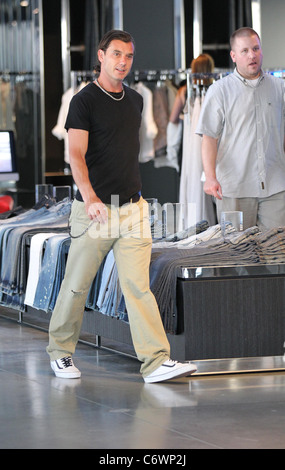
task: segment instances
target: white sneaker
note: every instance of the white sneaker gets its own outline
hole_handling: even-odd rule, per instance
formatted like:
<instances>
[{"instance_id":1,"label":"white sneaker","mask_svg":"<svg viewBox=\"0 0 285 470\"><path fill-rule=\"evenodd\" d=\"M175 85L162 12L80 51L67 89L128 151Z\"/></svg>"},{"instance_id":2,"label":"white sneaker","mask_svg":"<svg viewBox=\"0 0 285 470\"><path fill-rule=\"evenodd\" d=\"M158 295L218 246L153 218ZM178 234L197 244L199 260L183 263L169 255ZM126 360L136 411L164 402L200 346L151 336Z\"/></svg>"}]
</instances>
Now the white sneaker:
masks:
<instances>
[{"instance_id":1,"label":"white sneaker","mask_svg":"<svg viewBox=\"0 0 285 470\"><path fill-rule=\"evenodd\" d=\"M66 356L68 357L61 358L54 361L51 361L51 367L53 370L56 376L62 378L78 378L81 376L81 372L74 366L72 358L70 356Z\"/></svg>"},{"instance_id":2,"label":"white sneaker","mask_svg":"<svg viewBox=\"0 0 285 470\"><path fill-rule=\"evenodd\" d=\"M188 376L195 372L197 369L196 365L195 365L190 362L182 363L170 359L165 362L152 373L143 379L147 383L151 383L169 380L169 379L181 377Z\"/></svg>"}]
</instances>

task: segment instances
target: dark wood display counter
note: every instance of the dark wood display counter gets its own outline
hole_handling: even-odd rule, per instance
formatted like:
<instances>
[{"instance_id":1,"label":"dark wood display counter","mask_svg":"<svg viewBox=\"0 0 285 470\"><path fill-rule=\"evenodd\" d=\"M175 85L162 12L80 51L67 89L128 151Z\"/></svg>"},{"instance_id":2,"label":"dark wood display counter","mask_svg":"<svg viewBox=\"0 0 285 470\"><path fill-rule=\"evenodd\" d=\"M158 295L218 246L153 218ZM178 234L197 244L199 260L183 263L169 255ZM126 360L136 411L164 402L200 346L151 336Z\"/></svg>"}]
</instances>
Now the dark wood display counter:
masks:
<instances>
[{"instance_id":1,"label":"dark wood display counter","mask_svg":"<svg viewBox=\"0 0 285 470\"><path fill-rule=\"evenodd\" d=\"M284 354L285 329L285 265L265 265L260 266L225 267L221 268L197 268L184 270L178 282L177 291L179 317L183 318L184 323L183 330L185 338L185 359L208 359L254 357L277 356Z\"/></svg>"}]
</instances>

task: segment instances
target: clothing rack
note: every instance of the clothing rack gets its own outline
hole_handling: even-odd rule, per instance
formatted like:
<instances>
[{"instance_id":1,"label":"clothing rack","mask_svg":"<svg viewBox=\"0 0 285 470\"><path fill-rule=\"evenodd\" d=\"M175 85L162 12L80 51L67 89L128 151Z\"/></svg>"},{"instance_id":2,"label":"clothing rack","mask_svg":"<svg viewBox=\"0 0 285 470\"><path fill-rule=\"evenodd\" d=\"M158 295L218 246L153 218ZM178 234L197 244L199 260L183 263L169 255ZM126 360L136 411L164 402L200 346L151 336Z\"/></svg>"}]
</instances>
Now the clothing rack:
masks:
<instances>
[{"instance_id":1,"label":"clothing rack","mask_svg":"<svg viewBox=\"0 0 285 470\"><path fill-rule=\"evenodd\" d=\"M131 71L129 75L126 77L126 81L132 83L141 81L152 82L156 82L170 80L177 85L179 85L181 81L185 80L189 77L196 77L200 74L192 74L190 69L164 69L160 70L148 69L138 70ZM93 81L97 74L95 71L85 70L77 71L71 71L71 85L74 90L81 82L86 81ZM225 73L225 70L218 70L212 74L201 74L200 77L201 80L207 76L208 79L210 75L214 79L221 78L221 74Z\"/></svg>"},{"instance_id":2,"label":"clothing rack","mask_svg":"<svg viewBox=\"0 0 285 470\"><path fill-rule=\"evenodd\" d=\"M136 83L140 81L156 82L161 81L169 80L174 81L179 86L179 82L186 79L186 74L184 70L136 70L131 72L126 78L126 83ZM92 71L81 70L83 71L71 71L71 87L75 90L82 81L92 81L96 78L97 72Z\"/></svg>"},{"instance_id":3,"label":"clothing rack","mask_svg":"<svg viewBox=\"0 0 285 470\"><path fill-rule=\"evenodd\" d=\"M89 82L94 81L94 80L96 76L97 75L95 71L90 71L83 70L79 71L71 71L71 87L74 91L82 82Z\"/></svg>"},{"instance_id":4,"label":"clothing rack","mask_svg":"<svg viewBox=\"0 0 285 470\"><path fill-rule=\"evenodd\" d=\"M0 81L3 82L7 83L11 82L13 83L17 83L34 80L35 76L38 80L39 74L38 72L17 72L3 71L5 72L0 72Z\"/></svg>"},{"instance_id":5,"label":"clothing rack","mask_svg":"<svg viewBox=\"0 0 285 470\"><path fill-rule=\"evenodd\" d=\"M136 83L140 81L151 82L163 82L169 80L173 82L178 86L181 81L186 79L186 74L185 70L179 69L175 70L169 69L164 69L162 70L136 70L130 73L126 80L128 80Z\"/></svg>"},{"instance_id":6,"label":"clothing rack","mask_svg":"<svg viewBox=\"0 0 285 470\"><path fill-rule=\"evenodd\" d=\"M197 78L202 80L211 77L215 80L222 77L225 73L229 73L229 69L216 69L215 73L207 74L193 74L190 68L188 69L173 69L151 70L136 70L130 73L127 78L131 77L135 81L161 81L170 80L174 81L178 85L182 81L187 79L188 76L190 79Z\"/></svg>"},{"instance_id":7,"label":"clothing rack","mask_svg":"<svg viewBox=\"0 0 285 470\"><path fill-rule=\"evenodd\" d=\"M211 73L192 73L191 67L187 69L167 69L157 70L153 69L133 70L126 78L126 82L130 84L133 83L137 83L141 81L153 83L154 82L159 83L169 80L178 87L182 81L186 80L187 86L187 97L188 101L198 92L204 94L208 86L207 83L215 81L222 78L232 72L232 69L221 69L217 68ZM93 81L97 75L95 71L80 70L82 71L71 71L71 86L74 91L83 82ZM270 73L285 79L285 70L281 69L266 69L265 72Z\"/></svg>"},{"instance_id":8,"label":"clothing rack","mask_svg":"<svg viewBox=\"0 0 285 470\"><path fill-rule=\"evenodd\" d=\"M35 75L39 75L39 72L27 71L11 71L7 70L2 72L0 72L0 76L22 76L29 75L27 76Z\"/></svg>"}]
</instances>

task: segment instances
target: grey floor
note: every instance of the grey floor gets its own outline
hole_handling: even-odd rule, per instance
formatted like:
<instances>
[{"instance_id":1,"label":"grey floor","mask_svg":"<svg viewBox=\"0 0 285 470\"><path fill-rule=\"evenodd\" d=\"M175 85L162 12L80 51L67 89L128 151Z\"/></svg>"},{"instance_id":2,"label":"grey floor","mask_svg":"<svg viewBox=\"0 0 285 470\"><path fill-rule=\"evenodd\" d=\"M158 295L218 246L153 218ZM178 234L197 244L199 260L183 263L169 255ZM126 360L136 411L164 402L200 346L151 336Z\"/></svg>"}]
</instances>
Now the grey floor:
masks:
<instances>
[{"instance_id":1,"label":"grey floor","mask_svg":"<svg viewBox=\"0 0 285 470\"><path fill-rule=\"evenodd\" d=\"M267 372L183 378L160 384L144 384L139 372L139 364L136 359L79 343L74 359L75 363L83 372L80 380L57 379L52 373L46 353L47 333L0 316L0 449L114 449L174 449L178 450L207 449L278 449L285 448L285 372Z\"/></svg>"}]
</instances>

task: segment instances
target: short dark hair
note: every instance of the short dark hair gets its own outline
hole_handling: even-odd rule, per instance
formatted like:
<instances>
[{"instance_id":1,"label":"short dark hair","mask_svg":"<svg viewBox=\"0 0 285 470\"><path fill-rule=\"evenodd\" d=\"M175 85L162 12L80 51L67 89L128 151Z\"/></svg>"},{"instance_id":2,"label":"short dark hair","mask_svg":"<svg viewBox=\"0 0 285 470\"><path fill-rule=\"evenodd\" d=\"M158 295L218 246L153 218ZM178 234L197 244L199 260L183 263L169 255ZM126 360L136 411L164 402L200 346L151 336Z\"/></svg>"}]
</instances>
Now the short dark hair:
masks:
<instances>
[{"instance_id":1,"label":"short dark hair","mask_svg":"<svg viewBox=\"0 0 285 470\"><path fill-rule=\"evenodd\" d=\"M255 30L250 27L242 27L233 32L230 38L230 45L232 50L236 38L239 37L249 37L255 35L256 35L260 42L260 38L258 34Z\"/></svg>"},{"instance_id":2,"label":"short dark hair","mask_svg":"<svg viewBox=\"0 0 285 470\"><path fill-rule=\"evenodd\" d=\"M125 31L121 30L110 30L103 36L98 45L97 51L102 50L103 50L105 53L113 40L118 40L122 41L126 43L132 43L135 50L135 43L134 39L131 35L131 34ZM97 58L97 62L94 67L94 70L99 73L101 69L101 63L100 63Z\"/></svg>"}]
</instances>

